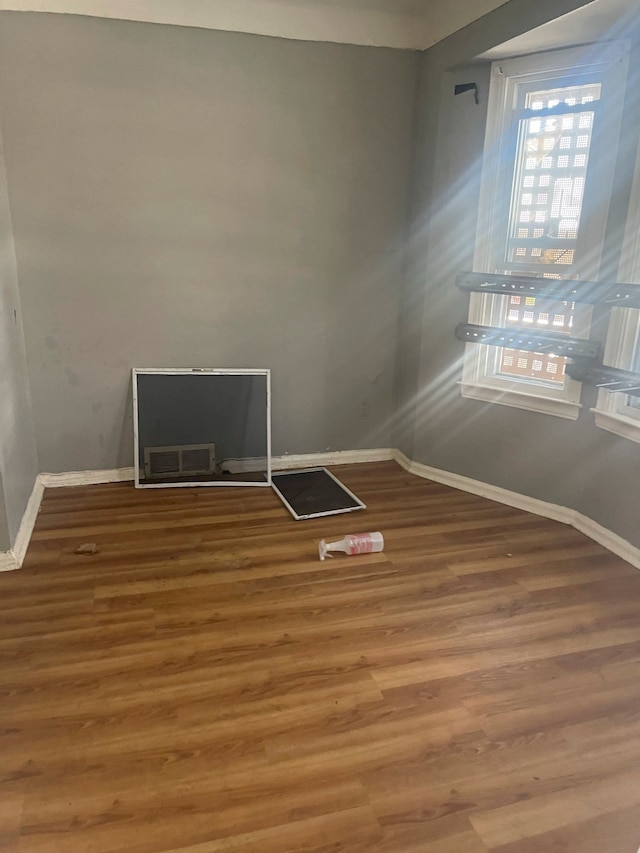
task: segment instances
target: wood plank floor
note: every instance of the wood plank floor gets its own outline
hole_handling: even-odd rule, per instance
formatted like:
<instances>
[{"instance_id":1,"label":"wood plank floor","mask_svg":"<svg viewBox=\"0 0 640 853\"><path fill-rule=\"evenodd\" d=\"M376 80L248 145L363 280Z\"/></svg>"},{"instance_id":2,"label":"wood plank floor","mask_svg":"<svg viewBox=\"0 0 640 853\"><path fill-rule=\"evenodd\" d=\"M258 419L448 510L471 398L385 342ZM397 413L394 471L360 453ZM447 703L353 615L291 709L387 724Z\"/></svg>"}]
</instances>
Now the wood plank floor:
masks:
<instances>
[{"instance_id":1,"label":"wood plank floor","mask_svg":"<svg viewBox=\"0 0 640 853\"><path fill-rule=\"evenodd\" d=\"M137 491L128 483L47 491L23 571L0 575L0 849L25 853L162 853L635 853L640 843L640 573L572 528L411 476L391 462L333 469L370 509L351 515L295 523L268 489L190 489ZM318 562L317 540L370 529L384 531L385 553ZM74 553L84 543L96 543L94 555Z\"/></svg>"}]
</instances>

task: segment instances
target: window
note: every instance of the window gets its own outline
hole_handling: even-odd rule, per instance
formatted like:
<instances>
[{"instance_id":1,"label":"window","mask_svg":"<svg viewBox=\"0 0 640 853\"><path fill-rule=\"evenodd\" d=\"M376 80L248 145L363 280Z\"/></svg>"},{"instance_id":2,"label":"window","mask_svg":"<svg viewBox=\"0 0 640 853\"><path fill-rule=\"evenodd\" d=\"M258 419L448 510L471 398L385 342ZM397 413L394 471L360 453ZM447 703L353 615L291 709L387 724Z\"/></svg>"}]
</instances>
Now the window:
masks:
<instances>
[{"instance_id":1,"label":"window","mask_svg":"<svg viewBox=\"0 0 640 853\"><path fill-rule=\"evenodd\" d=\"M606 365L640 373L640 309L633 308L613 307L611 313L603 361ZM640 442L640 398L619 392L613 393L603 388L598 391L595 413L597 425L626 438ZM628 214L622 255L618 279L622 282L640 283L640 151L639 147L631 193L631 202Z\"/></svg>"},{"instance_id":2,"label":"window","mask_svg":"<svg viewBox=\"0 0 640 853\"><path fill-rule=\"evenodd\" d=\"M481 272L535 276L557 279L597 279L607 218L620 123L627 50L618 43L595 49L577 49L494 63L492 70L474 269ZM462 395L574 419L580 408L581 384L565 375L565 359L551 352L535 353L468 344L462 380ZM588 338L592 311L588 305L515 295L472 294L469 321L477 324L558 332L580 338Z\"/></svg>"}]
</instances>

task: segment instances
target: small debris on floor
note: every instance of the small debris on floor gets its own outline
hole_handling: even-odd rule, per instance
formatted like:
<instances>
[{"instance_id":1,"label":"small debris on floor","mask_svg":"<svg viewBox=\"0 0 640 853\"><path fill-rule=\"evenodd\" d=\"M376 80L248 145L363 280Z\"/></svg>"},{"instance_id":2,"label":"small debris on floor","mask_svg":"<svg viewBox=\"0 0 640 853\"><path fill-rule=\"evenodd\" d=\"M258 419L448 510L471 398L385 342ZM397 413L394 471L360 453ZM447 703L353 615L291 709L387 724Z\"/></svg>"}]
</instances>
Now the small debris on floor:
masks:
<instances>
[{"instance_id":1,"label":"small debris on floor","mask_svg":"<svg viewBox=\"0 0 640 853\"><path fill-rule=\"evenodd\" d=\"M78 554L89 555L97 554L98 550L96 543L84 543L75 549L74 553Z\"/></svg>"}]
</instances>

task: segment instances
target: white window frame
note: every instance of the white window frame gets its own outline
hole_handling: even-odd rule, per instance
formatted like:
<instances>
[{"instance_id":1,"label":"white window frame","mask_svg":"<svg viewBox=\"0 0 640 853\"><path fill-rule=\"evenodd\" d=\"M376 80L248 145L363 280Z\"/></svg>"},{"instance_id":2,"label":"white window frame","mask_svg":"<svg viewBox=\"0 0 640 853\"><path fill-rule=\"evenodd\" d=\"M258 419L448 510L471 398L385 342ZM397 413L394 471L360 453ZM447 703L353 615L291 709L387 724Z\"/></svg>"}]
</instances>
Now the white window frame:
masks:
<instances>
[{"instance_id":1,"label":"white window frame","mask_svg":"<svg viewBox=\"0 0 640 853\"><path fill-rule=\"evenodd\" d=\"M603 361L605 365L623 369L630 369L636 345L640 340L640 309L615 307L611 311ZM640 443L640 409L629 405L627 396L623 393L614 393L602 388L598 392L596 404L593 410L597 426L625 438ZM618 276L619 282L640 283L640 144L637 154Z\"/></svg>"},{"instance_id":2,"label":"white window frame","mask_svg":"<svg viewBox=\"0 0 640 853\"><path fill-rule=\"evenodd\" d=\"M545 84L572 74L584 74L595 70L602 75L603 99L608 118L600 123L592 144L587 189L592 199L595 193L606 202L594 206L587 216L582 216L577 253L583 260L571 269L572 277L590 280L597 279L602 251L615 165L615 156L598 156L599 152L616 151L620 132L629 47L627 42L613 42L494 62L492 66L474 264L474 271L492 273L503 264L498 255L505 238L499 211L510 204L514 163L508 160L508 173L504 172L505 153L512 113L521 84ZM496 371L498 348L475 344L466 344L461 386L461 396L575 420L580 414L581 383L567 376L562 387L553 387L537 382L498 375ZM468 322L485 325L503 325L507 296L471 293ZM592 311L590 306L577 304L573 337L589 338ZM503 181L495 180L498 174L505 174Z\"/></svg>"}]
</instances>

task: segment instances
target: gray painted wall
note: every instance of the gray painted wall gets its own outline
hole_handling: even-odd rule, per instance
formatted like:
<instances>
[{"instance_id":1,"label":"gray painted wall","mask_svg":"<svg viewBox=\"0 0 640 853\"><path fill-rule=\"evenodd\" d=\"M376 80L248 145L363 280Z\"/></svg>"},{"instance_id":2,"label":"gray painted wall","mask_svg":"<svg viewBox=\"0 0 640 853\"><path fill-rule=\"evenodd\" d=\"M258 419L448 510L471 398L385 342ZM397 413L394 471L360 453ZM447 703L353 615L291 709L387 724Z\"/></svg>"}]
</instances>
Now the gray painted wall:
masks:
<instances>
[{"instance_id":1,"label":"gray painted wall","mask_svg":"<svg viewBox=\"0 0 640 853\"><path fill-rule=\"evenodd\" d=\"M13 546L38 471L29 387L14 245L2 146L2 140L0 135L0 517L0 551L5 551Z\"/></svg>"},{"instance_id":2,"label":"gray painted wall","mask_svg":"<svg viewBox=\"0 0 640 853\"><path fill-rule=\"evenodd\" d=\"M255 36L76 17L1 12L0 16L0 100L40 465L43 471L106 468L132 464L130 367L270 367L273 372L273 453L390 445L402 233L406 221L412 112L418 57L414 52L290 41Z\"/></svg>"},{"instance_id":3,"label":"gray painted wall","mask_svg":"<svg viewBox=\"0 0 640 853\"><path fill-rule=\"evenodd\" d=\"M420 155L415 165L412 252L403 297L398 363L398 405L410 413L410 422L399 435L404 451L420 462L578 510L640 547L637 510L640 505L640 455L636 444L596 428L590 408L595 401L592 389L583 390L584 409L576 422L461 398L459 390L464 346L453 335L454 326L467 318L468 297L455 289L455 272L472 266L488 83L487 68L462 64L488 47L533 26L532 16L557 11L558 3L531 4L513 1L425 54L422 67L417 142ZM615 266L621 221L625 216L633 157L624 149L618 165L617 188L606 255L609 273ZM629 78L626 129L635 146L639 121L638 86L640 79L640 53L635 49ZM453 97L454 84L474 80L480 84L481 106L475 106L471 94Z\"/></svg>"}]
</instances>

